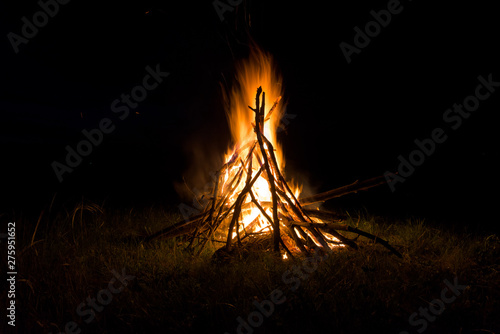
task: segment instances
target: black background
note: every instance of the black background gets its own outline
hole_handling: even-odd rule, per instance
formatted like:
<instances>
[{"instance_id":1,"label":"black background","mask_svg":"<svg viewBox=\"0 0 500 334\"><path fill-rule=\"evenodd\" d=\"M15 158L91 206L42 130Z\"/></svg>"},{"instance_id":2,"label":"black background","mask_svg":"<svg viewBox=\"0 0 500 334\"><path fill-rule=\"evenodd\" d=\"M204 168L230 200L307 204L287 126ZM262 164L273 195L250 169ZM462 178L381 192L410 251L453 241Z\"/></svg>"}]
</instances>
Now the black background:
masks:
<instances>
[{"instance_id":1,"label":"black background","mask_svg":"<svg viewBox=\"0 0 500 334\"><path fill-rule=\"evenodd\" d=\"M345 1L332 3L276 1L244 1L220 20L211 1L190 2L142 1L135 4L115 2L103 3L73 0L60 8L58 14L15 54L7 37L8 32L20 33L23 15L30 19L40 8L36 1L1 3L1 59L0 124L2 206L7 213L41 209L49 204L55 194L59 203L83 198L122 205L175 204L185 200L176 194L173 184L182 180L194 166L209 173L227 147L229 139L220 90L220 83L230 83L234 74L234 64L248 54L249 35L265 50L274 56L283 74L288 114L296 115L280 138L284 147L288 174L308 184L314 193L398 169L398 155L408 156L415 148L414 140L428 138L435 127L444 127L449 137L393 194L386 185L330 204L339 207L366 207L371 212L397 216L416 216L495 229L498 177L498 91L480 105L479 109L455 131L445 127L442 117L445 110L474 92L479 74L500 82L498 40L499 22L493 5L474 2L436 4L422 1L402 1L403 10L348 64L339 46L342 41L353 44L355 26L362 28L372 19L369 11L387 9L387 1ZM117 128L60 184L50 165L55 160L63 162L66 144L74 147L82 139L81 130L95 128L104 117L112 118ZM141 83L147 65L153 67L157 64L171 75L122 122L110 110L111 102Z\"/></svg>"}]
</instances>

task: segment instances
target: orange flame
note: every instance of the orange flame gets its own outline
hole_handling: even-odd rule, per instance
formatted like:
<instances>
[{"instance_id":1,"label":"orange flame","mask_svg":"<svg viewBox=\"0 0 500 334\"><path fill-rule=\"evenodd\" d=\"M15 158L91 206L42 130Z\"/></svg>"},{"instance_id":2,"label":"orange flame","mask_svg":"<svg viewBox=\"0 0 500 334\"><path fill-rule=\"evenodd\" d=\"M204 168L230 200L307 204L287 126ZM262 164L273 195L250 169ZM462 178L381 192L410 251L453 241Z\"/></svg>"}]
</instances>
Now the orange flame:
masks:
<instances>
[{"instance_id":1,"label":"orange flame","mask_svg":"<svg viewBox=\"0 0 500 334\"><path fill-rule=\"evenodd\" d=\"M283 94L282 79L277 71L271 55L270 55L256 48L252 50L248 59L244 60L237 68L236 85L233 87L226 112L233 141L236 149L255 139L252 123L254 122L255 114L248 106L255 107L255 102L256 90L260 86L265 93L266 118L271 117L264 124L264 134L269 140L275 148L276 159L281 170L284 166L283 157L281 147L277 141L277 130L280 124L280 121L285 109L283 102L281 98ZM273 105L277 100L279 102L273 110L270 116L268 114Z\"/></svg>"},{"instance_id":2,"label":"orange flame","mask_svg":"<svg viewBox=\"0 0 500 334\"><path fill-rule=\"evenodd\" d=\"M248 155L252 146L256 140L256 136L254 132L255 112L248 107L255 108L256 103L255 99L257 88L262 86L262 91L265 92L265 108L263 134L272 143L279 170L283 173L285 164L281 145L277 140L277 131L280 125L281 119L285 111L285 106L282 99L283 93L282 78L278 72L271 56L255 47L251 53L249 58L241 63L237 68L236 81L229 96L225 96L226 102L226 112L233 143L233 148L229 149L225 157L225 163L233 162L232 167L225 170L222 176L222 189L226 189L231 186L229 181L235 179L236 173L242 173L247 177L248 167L244 165L243 161ZM271 232L271 225L267 216L272 217L271 203L272 197L267 178L262 172L253 185L252 191L257 201L266 214L262 213L260 208L252 202L252 197L247 195L244 203L245 208L241 213L241 219L238 225L238 233L247 232L245 233ZM237 188L232 191L228 202L233 204L243 189L245 182L240 182ZM253 179L259 170L261 162L254 153L252 160L252 171L251 178ZM292 190L296 198L299 197L302 187L293 183ZM236 232L232 233L231 239L236 237ZM238 159L237 163L233 160Z\"/></svg>"},{"instance_id":3,"label":"orange flame","mask_svg":"<svg viewBox=\"0 0 500 334\"><path fill-rule=\"evenodd\" d=\"M236 151L241 150L246 153L240 152L240 156L245 157L256 138L254 131L255 113L249 107L255 108L255 100L257 88L262 86L262 91L265 92L265 109L263 133L273 146L278 166L283 172L284 164L282 149L277 140L277 132L285 107L282 98L283 93L282 78L278 72L271 56L255 47L251 52L249 58L241 62L237 68L236 81L232 89L230 96L226 96L226 113L234 146L228 151L225 157L226 164L232 159ZM252 199L247 195L248 210L243 211L240 223L241 230L248 232L270 231L270 223L256 206L250 203ZM271 209L264 205L272 200L268 182L262 173L253 186L255 196L260 204L264 207L267 214L272 217ZM224 179L225 183L233 178L236 172L245 167L240 163L227 170ZM259 160L253 159L252 178L256 174L259 166ZM238 195L243 187L243 182L234 193L234 197ZM301 188L297 187L296 196ZM230 198L231 202L237 199ZM236 236L235 232L232 237Z\"/></svg>"}]
</instances>

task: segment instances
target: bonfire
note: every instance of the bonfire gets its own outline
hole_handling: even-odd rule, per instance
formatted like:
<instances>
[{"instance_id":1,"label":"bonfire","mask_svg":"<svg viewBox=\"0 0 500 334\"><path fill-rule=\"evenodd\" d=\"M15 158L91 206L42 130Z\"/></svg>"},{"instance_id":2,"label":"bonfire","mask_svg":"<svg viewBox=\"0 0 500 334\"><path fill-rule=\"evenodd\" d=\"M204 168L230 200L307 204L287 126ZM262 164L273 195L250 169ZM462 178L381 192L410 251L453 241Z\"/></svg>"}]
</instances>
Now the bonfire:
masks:
<instances>
[{"instance_id":1,"label":"bonfire","mask_svg":"<svg viewBox=\"0 0 500 334\"><path fill-rule=\"evenodd\" d=\"M197 249L198 255L209 242L213 244L221 245L220 250L229 253L257 240L268 240L273 250L281 253L284 258L292 258L298 254L307 254L318 248L326 253L340 247L358 248L355 240L341 233L345 232L366 237L384 246L397 256L402 256L384 240L341 222L347 218L340 214L319 209L318 204L330 199L370 188L385 183L385 177L376 177L362 182L358 182L323 193L301 198L301 187L284 176L285 163L281 146L277 140L277 132L281 129L285 106L282 100L283 93L280 77L276 72L270 56L258 50L253 51L249 59L242 64L237 73L235 86L228 98L227 113L233 144L225 156L223 165L216 173L215 182L208 193L200 195L199 202L204 204L202 212L163 229L147 237L147 241L160 237L187 236L189 248Z\"/></svg>"}]
</instances>

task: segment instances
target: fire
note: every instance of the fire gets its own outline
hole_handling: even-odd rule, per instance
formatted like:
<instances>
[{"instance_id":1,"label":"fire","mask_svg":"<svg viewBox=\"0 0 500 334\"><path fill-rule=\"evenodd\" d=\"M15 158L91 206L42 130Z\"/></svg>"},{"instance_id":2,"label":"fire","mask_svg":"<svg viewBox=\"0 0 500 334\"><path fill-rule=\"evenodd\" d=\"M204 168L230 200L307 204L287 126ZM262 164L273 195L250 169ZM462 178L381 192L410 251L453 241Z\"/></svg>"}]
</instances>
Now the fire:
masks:
<instances>
[{"instance_id":1,"label":"fire","mask_svg":"<svg viewBox=\"0 0 500 334\"><path fill-rule=\"evenodd\" d=\"M266 112L264 126L264 134L272 144L276 151L275 152L280 169L284 169L284 162L281 147L277 140L277 131L279 127L281 118L284 113L285 106L281 98L283 94L282 79L276 68L270 55L258 49L253 49L250 57L241 63L237 69L236 84L232 89L231 95L226 98L226 112L232 137L234 144L234 148L226 155L226 162L230 159L234 151L255 140L254 130L252 125L255 117L254 113L248 106L254 104L256 87L261 87L266 94L265 100ZM276 106L272 108L275 102Z\"/></svg>"},{"instance_id":2,"label":"fire","mask_svg":"<svg viewBox=\"0 0 500 334\"><path fill-rule=\"evenodd\" d=\"M224 171L222 194L232 187L230 181L239 177L253 179L262 168L263 162L262 151L257 152L259 144L257 143L255 110L248 107L256 103L255 87L261 87L264 93L262 96L265 107L263 120L262 133L269 141L273 148L278 168L283 174L285 162L281 145L277 139L277 133L280 126L281 118L285 111L285 105L282 98L283 94L282 78L278 72L271 56L255 47L251 53L249 58L241 63L237 69L236 82L229 96L225 96L226 100L226 112L233 143L233 147L225 154L225 164L230 167ZM251 196L246 196L242 206L241 217L236 228L231 234L232 239L237 238L239 233L247 235L272 232L271 220L273 215L272 208L272 193L266 172L261 172L253 185ZM227 203L234 203L245 186L245 182L240 182L236 189L231 190L232 195ZM294 184L290 187L295 199L299 197L302 187ZM243 162L248 155L251 165L251 175L247 175L250 167ZM272 173L275 180L279 179L278 171L273 168ZM270 150L266 142L263 146L265 151ZM258 154L251 154L254 149ZM242 173L241 177L236 173ZM260 209L255 202L259 203Z\"/></svg>"},{"instance_id":3,"label":"fire","mask_svg":"<svg viewBox=\"0 0 500 334\"><path fill-rule=\"evenodd\" d=\"M383 245L399 258L403 256L385 241L377 236L339 222L343 220L343 215L323 210L306 209L309 205L354 192L367 189L386 182L384 175L311 196L299 198L301 186L286 178L283 172L285 165L282 148L276 137L285 106L282 99L283 89L280 76L277 72L271 56L255 48L249 58L239 65L235 83L230 94L225 96L227 117L232 135L232 145L230 150L226 153L223 166L217 171L213 184L208 191L196 198L199 205L204 206L201 212L161 230L146 238L146 241L165 234L171 237L190 234L188 248L197 246L199 255L208 242L226 245L216 250L221 254L230 254L234 247L244 247L255 243L265 246L272 236L272 247L276 253L284 250L283 259L294 258L294 254L309 254L313 251L330 252L335 248L347 246L357 249L356 241L344 235L338 231L361 235Z\"/></svg>"},{"instance_id":4,"label":"fire","mask_svg":"<svg viewBox=\"0 0 500 334\"><path fill-rule=\"evenodd\" d=\"M248 106L255 103L255 93L256 87L261 87L266 94L264 102L266 107L264 119L263 133L273 146L278 166L283 170L284 166L284 160L281 146L277 140L277 133L285 107L282 99L283 93L282 78L278 72L271 56L255 47L248 58L237 67L236 82L232 89L230 96L226 97L226 113L234 145L227 153L225 157L225 164L229 163L237 155L241 157L246 157L257 139L254 132L255 114ZM270 231L271 226L268 220L257 206L252 203L252 198L248 195L244 203L248 208L243 213L239 232L254 233ZM272 197L269 185L264 173L260 174L253 187L256 200L264 207L271 203ZM242 160L227 171L225 181L232 180L237 172L243 169L248 174L247 169L243 164ZM255 156L252 160L252 178L257 174L261 163ZM233 203L245 184L241 182L228 203ZM272 216L272 210L268 207L264 209L268 216ZM294 191L297 196L300 192L300 187L295 187ZM233 239L237 236L236 231L232 235ZM228 187L225 183L222 187Z\"/></svg>"}]
</instances>

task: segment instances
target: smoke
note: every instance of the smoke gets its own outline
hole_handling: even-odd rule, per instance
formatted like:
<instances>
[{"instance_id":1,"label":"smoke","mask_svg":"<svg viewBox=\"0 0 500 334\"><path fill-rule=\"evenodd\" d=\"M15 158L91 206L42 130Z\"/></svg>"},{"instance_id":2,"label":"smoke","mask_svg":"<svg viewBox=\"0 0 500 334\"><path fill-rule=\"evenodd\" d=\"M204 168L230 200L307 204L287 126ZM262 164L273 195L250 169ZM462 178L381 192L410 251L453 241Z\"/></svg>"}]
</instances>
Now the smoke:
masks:
<instances>
[{"instance_id":1,"label":"smoke","mask_svg":"<svg viewBox=\"0 0 500 334\"><path fill-rule=\"evenodd\" d=\"M183 174L183 181L174 183L174 187L182 201L192 201L194 195L198 198L212 190L216 171L220 169L223 164L223 153L224 149L221 150L220 139L216 140L216 136L225 137L220 135L220 131L213 130L214 132L203 130L193 135L184 143L183 148L185 155L186 162L188 167Z\"/></svg>"}]
</instances>

